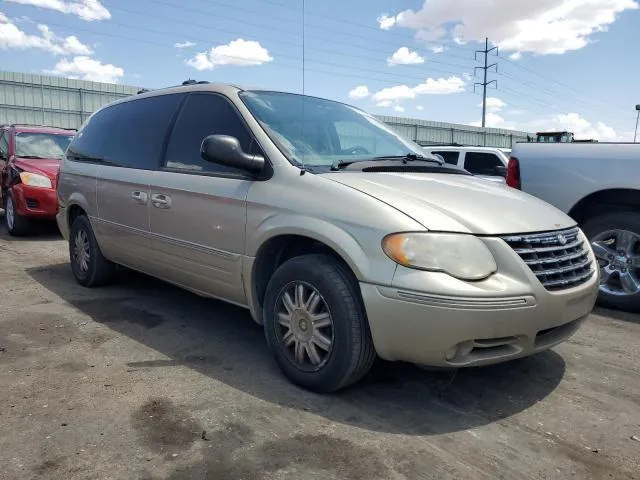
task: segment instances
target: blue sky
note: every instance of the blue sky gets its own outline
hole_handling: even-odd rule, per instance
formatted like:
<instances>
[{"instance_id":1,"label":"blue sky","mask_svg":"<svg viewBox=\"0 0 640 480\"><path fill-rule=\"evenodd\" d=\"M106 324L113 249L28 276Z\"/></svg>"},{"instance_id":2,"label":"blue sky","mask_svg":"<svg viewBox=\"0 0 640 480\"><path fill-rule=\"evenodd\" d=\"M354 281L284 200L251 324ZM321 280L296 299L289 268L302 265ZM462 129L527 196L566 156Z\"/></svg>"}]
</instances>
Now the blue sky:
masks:
<instances>
[{"instance_id":1,"label":"blue sky","mask_svg":"<svg viewBox=\"0 0 640 480\"><path fill-rule=\"evenodd\" d=\"M485 46L479 42L486 36L500 47L497 72L491 71L488 78L498 80L497 89L489 89L488 126L529 130L567 128L581 136L596 137L602 140L625 140L633 136L636 104L640 103L640 9L634 0L344 0L306 0L304 31L304 92L348 102L374 113L469 124L480 122L482 94L473 92L475 60L473 51ZM157 88L177 84L188 78L303 92L303 21L302 0L88 0L0 0L0 44L4 70L44 73Z\"/></svg>"}]
</instances>

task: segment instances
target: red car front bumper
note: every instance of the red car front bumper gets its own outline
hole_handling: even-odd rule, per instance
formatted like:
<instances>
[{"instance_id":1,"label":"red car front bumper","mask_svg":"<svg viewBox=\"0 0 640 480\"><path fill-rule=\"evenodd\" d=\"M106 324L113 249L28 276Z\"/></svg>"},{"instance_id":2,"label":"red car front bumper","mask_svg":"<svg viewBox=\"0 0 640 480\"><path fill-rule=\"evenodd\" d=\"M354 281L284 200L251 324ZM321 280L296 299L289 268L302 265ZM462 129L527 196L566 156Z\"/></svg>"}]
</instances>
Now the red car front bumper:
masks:
<instances>
[{"instance_id":1,"label":"red car front bumper","mask_svg":"<svg viewBox=\"0 0 640 480\"><path fill-rule=\"evenodd\" d=\"M22 184L17 184L12 187L12 191L14 196L15 209L17 214L25 217L54 219L58 210L58 203L56 190L52 188L46 188L29 186Z\"/></svg>"}]
</instances>

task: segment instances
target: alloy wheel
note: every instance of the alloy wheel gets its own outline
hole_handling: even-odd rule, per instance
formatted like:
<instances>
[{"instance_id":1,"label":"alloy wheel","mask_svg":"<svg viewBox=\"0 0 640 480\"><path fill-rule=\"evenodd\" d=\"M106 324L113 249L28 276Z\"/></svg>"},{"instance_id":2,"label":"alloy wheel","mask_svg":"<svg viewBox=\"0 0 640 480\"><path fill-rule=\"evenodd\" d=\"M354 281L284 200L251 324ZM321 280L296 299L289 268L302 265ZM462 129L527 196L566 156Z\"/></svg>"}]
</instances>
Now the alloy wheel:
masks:
<instances>
[{"instance_id":1,"label":"alloy wheel","mask_svg":"<svg viewBox=\"0 0 640 480\"><path fill-rule=\"evenodd\" d=\"M290 360L299 368L306 371L316 371L322 368L328 360L332 351L334 338L333 320L328 305L318 290L307 282L295 281L284 287L277 298L276 307L278 339L282 344Z\"/></svg>"},{"instance_id":2,"label":"alloy wheel","mask_svg":"<svg viewBox=\"0 0 640 480\"><path fill-rule=\"evenodd\" d=\"M7 197L5 212L5 215L8 228L11 230L13 229L15 220L15 212L12 197L10 196Z\"/></svg>"},{"instance_id":3,"label":"alloy wheel","mask_svg":"<svg viewBox=\"0 0 640 480\"><path fill-rule=\"evenodd\" d=\"M74 239L73 252L74 260L78 268L84 275L89 271L90 252L90 244L88 236L85 230L81 229L76 234Z\"/></svg>"},{"instance_id":4,"label":"alloy wheel","mask_svg":"<svg viewBox=\"0 0 640 480\"><path fill-rule=\"evenodd\" d=\"M627 230L616 229L603 232L595 236L591 242L593 250L600 267L600 290L611 295L624 296L637 295L640 291L640 235Z\"/></svg>"}]
</instances>

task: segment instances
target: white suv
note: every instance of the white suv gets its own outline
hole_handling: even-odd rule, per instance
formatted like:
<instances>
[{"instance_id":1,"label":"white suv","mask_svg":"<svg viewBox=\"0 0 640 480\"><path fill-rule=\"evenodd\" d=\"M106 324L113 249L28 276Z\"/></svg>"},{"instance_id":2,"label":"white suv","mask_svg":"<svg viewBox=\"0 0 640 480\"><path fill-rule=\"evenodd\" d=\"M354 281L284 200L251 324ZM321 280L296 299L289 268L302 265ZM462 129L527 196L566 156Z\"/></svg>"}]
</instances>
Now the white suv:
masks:
<instances>
[{"instance_id":1,"label":"white suv","mask_svg":"<svg viewBox=\"0 0 640 480\"><path fill-rule=\"evenodd\" d=\"M429 153L440 155L445 162L449 164L455 165L466 170L474 175L496 182L505 183L506 168L508 163L509 156L503 149L490 147L472 146L450 146L430 145L422 148Z\"/></svg>"}]
</instances>

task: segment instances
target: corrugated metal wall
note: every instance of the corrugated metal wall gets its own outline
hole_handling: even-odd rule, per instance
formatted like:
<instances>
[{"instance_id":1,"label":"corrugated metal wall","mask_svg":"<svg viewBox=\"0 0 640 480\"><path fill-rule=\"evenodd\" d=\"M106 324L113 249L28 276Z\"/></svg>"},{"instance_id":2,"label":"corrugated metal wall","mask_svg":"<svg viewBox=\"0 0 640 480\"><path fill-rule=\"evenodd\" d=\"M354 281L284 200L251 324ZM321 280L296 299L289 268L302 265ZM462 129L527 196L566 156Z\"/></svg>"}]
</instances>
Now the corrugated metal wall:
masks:
<instances>
[{"instance_id":1,"label":"corrugated metal wall","mask_svg":"<svg viewBox=\"0 0 640 480\"><path fill-rule=\"evenodd\" d=\"M79 128L84 120L99 107L123 97L136 93L140 87L92 82L45 75L5 72L0 72L0 124L22 123L53 126L67 128ZM501 129L484 129L463 125L389 116L377 116L403 136L424 145L436 143L458 143L468 145L481 145L510 148L517 142L527 140L527 133ZM362 140L357 132L353 132L354 142Z\"/></svg>"},{"instance_id":2,"label":"corrugated metal wall","mask_svg":"<svg viewBox=\"0 0 640 480\"><path fill-rule=\"evenodd\" d=\"M79 128L83 121L94 111L105 104L137 92L138 87L93 82L41 75L6 72L0 72L0 124L21 123L40 125L47 125L66 128Z\"/></svg>"},{"instance_id":3,"label":"corrugated metal wall","mask_svg":"<svg viewBox=\"0 0 640 480\"><path fill-rule=\"evenodd\" d=\"M439 143L443 144L457 143L465 145L486 146L505 148L510 148L520 141L527 141L527 132L502 129L473 127L465 125L397 117L389 116L376 116L396 131L403 136L424 145Z\"/></svg>"}]
</instances>

